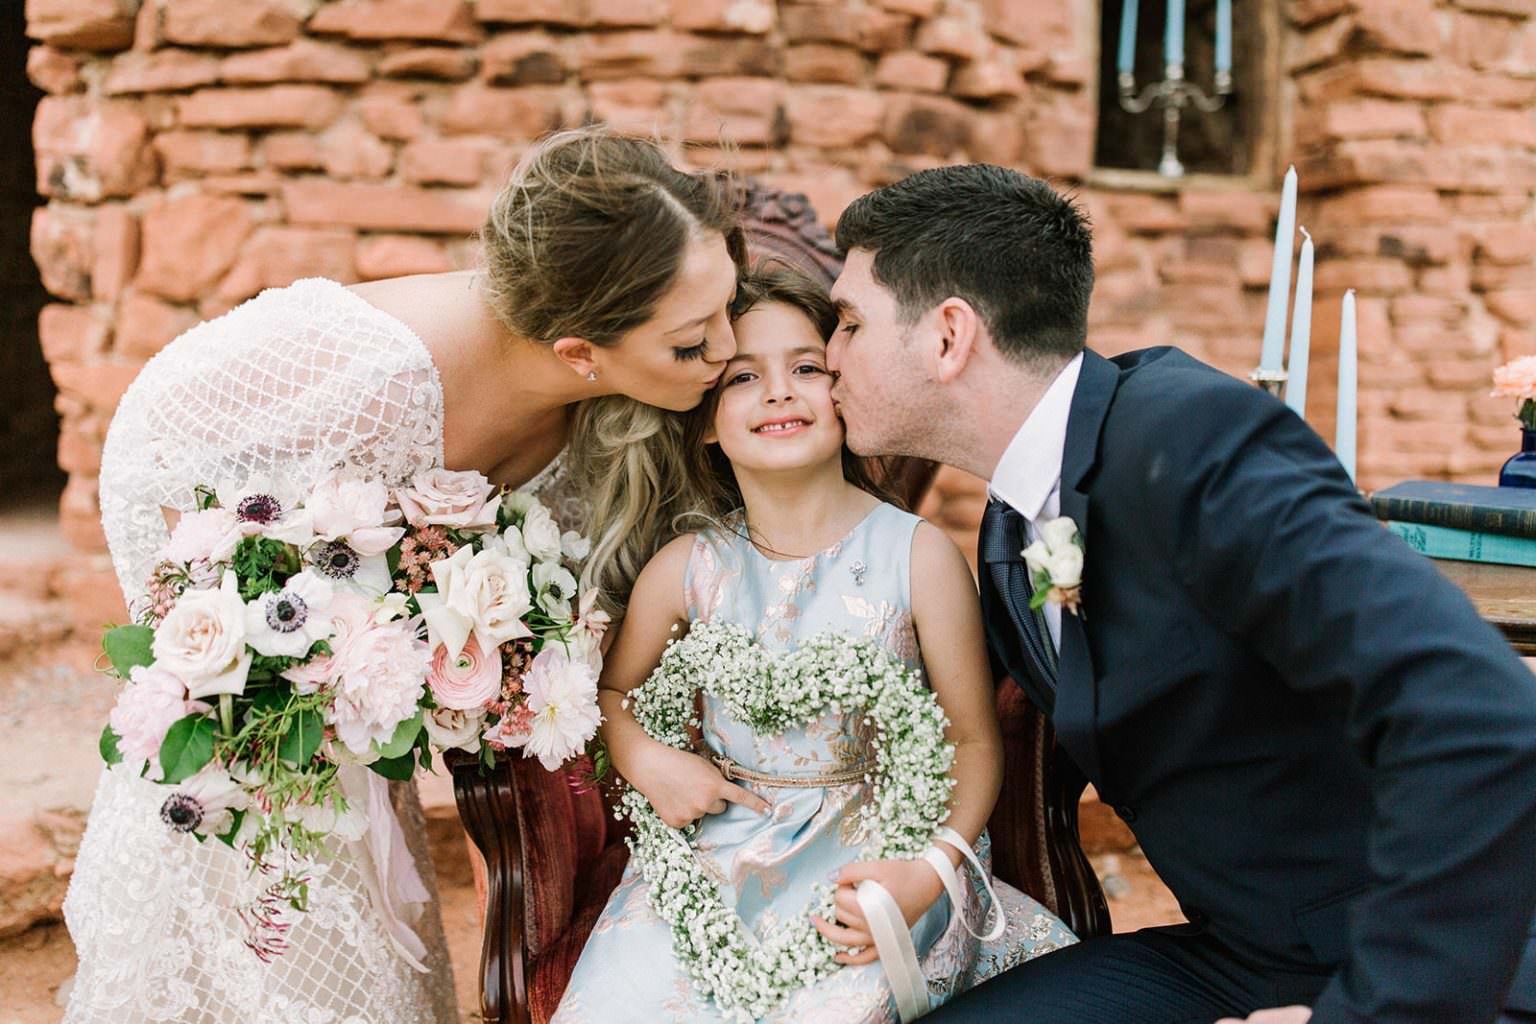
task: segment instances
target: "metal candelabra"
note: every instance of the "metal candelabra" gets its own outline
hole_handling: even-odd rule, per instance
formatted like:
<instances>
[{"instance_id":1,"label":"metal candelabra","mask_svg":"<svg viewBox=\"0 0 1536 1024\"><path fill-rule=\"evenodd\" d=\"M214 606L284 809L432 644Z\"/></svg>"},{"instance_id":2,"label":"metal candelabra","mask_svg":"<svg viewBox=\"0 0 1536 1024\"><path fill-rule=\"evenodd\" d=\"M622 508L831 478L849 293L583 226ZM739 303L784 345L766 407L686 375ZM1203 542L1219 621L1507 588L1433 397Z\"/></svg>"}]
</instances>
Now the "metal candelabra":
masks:
<instances>
[{"instance_id":1,"label":"metal candelabra","mask_svg":"<svg viewBox=\"0 0 1536 1024\"><path fill-rule=\"evenodd\" d=\"M1119 102L1123 110L1135 114L1144 113L1155 104L1162 106L1164 129L1163 149L1157 172L1164 176L1175 178L1184 175L1184 166L1177 154L1178 138L1183 108L1192 105L1204 113L1219 111L1233 90L1231 71L1219 70L1215 72L1213 94L1207 95L1201 87L1185 79L1183 64L1165 65L1165 79L1147 86L1138 96L1134 72L1119 73Z\"/></svg>"}]
</instances>

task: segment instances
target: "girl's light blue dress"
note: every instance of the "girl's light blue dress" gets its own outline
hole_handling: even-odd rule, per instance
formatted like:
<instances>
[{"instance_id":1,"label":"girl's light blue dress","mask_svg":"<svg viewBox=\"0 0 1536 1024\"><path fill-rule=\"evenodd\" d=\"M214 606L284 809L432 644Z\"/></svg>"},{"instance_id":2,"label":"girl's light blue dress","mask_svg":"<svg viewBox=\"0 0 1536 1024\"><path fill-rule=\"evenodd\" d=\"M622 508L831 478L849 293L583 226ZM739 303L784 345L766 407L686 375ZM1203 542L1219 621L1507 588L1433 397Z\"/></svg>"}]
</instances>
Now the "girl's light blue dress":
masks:
<instances>
[{"instance_id":1,"label":"girl's light blue dress","mask_svg":"<svg viewBox=\"0 0 1536 1024\"><path fill-rule=\"evenodd\" d=\"M918 517L881 503L839 542L810 558L772 560L728 529L701 531L693 545L685 586L690 621L724 620L748 626L768 649L787 650L828 627L875 640L914 669L922 668L911 612L910 552ZM857 811L870 794L866 783L810 788L769 787L740 782L775 805L769 817L735 804L703 820L695 843L726 898L752 930L806 911L814 888L856 857L862 844ZM724 1019L712 1002L699 995L674 957L670 930L648 906L646 883L632 862L594 927L553 1020L558 1024L613 1024L624 1021L691 1023ZM1020 962L1076 941L1063 924L1034 901L1002 883L996 883L1009 926L995 942L979 943L954 918L944 896L915 925L912 933L934 1005ZM826 715L807 726L775 737L757 736L706 697L702 726L707 746L751 770L776 776L819 776L865 763L872 756L862 720L853 714ZM777 1022L827 1021L848 1024L898 1019L879 962L842 970L790 998L768 1019ZM980 884L973 878L966 916L977 931L984 931ZM978 853L989 865L989 843L983 835Z\"/></svg>"}]
</instances>

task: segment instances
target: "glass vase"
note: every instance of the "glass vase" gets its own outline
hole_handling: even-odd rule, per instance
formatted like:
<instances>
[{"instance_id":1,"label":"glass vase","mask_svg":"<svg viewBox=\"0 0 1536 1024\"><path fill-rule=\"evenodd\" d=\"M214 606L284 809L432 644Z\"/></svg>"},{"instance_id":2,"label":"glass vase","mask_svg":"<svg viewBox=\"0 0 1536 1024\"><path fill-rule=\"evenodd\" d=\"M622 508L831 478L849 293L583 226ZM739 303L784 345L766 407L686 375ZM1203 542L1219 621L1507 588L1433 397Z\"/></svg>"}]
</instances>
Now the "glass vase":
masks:
<instances>
[{"instance_id":1,"label":"glass vase","mask_svg":"<svg viewBox=\"0 0 1536 1024\"><path fill-rule=\"evenodd\" d=\"M1504 463L1499 476L1499 487L1513 487L1536 488L1536 429L1522 426L1522 444L1521 451L1514 455Z\"/></svg>"}]
</instances>

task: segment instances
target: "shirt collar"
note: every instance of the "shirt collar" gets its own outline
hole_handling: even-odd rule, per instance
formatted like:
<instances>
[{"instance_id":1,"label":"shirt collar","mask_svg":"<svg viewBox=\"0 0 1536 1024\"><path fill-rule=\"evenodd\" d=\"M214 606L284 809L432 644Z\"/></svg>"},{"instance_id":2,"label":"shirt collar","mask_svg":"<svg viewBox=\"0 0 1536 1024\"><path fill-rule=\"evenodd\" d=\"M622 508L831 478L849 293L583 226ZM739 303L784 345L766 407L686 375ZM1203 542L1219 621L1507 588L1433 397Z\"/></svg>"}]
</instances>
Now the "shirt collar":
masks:
<instances>
[{"instance_id":1,"label":"shirt collar","mask_svg":"<svg viewBox=\"0 0 1536 1024\"><path fill-rule=\"evenodd\" d=\"M1063 367L1009 443L997 465L989 485L989 492L1015 509L1027 520L1034 522L1040 515L1050 497L1059 488L1067 429L1072 400L1084 360L1080 353Z\"/></svg>"}]
</instances>

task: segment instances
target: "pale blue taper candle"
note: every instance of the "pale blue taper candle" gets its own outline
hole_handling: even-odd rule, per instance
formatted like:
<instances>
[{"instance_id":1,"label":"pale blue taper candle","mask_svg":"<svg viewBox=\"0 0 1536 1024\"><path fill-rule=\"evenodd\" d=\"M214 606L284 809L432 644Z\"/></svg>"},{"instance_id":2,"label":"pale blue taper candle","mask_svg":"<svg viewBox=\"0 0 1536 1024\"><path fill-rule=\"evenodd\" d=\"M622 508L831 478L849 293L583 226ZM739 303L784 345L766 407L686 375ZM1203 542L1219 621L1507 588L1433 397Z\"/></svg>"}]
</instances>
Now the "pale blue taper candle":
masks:
<instances>
[{"instance_id":1,"label":"pale blue taper candle","mask_svg":"<svg viewBox=\"0 0 1536 1024\"><path fill-rule=\"evenodd\" d=\"M1164 65L1184 65L1185 0L1168 0L1164 53Z\"/></svg>"},{"instance_id":2,"label":"pale blue taper candle","mask_svg":"<svg viewBox=\"0 0 1536 1024\"><path fill-rule=\"evenodd\" d=\"M1138 0L1123 0L1120 29L1117 69L1120 74L1133 73L1138 12Z\"/></svg>"},{"instance_id":3,"label":"pale blue taper candle","mask_svg":"<svg viewBox=\"0 0 1536 1024\"><path fill-rule=\"evenodd\" d=\"M1304 240L1301 250L1291 331L1290 352L1286 383L1285 404L1304 419L1306 414L1306 400L1309 357L1310 323L1312 304L1312 284L1314 265L1314 245L1305 227L1300 227Z\"/></svg>"},{"instance_id":4,"label":"pale blue taper candle","mask_svg":"<svg viewBox=\"0 0 1536 1024\"><path fill-rule=\"evenodd\" d=\"M1352 480L1356 479L1356 441L1357 413L1356 408L1357 368L1356 305L1354 290L1345 292L1341 322L1339 352L1339 367L1335 453Z\"/></svg>"},{"instance_id":5,"label":"pale blue taper candle","mask_svg":"<svg viewBox=\"0 0 1536 1024\"><path fill-rule=\"evenodd\" d=\"M1216 7L1215 46L1214 69L1218 72L1230 72L1232 65L1232 13L1231 0L1217 0Z\"/></svg>"},{"instance_id":6,"label":"pale blue taper candle","mask_svg":"<svg viewBox=\"0 0 1536 1024\"><path fill-rule=\"evenodd\" d=\"M1294 237L1297 189L1296 169L1292 166L1285 175L1277 225L1260 364L1260 371L1282 371L1285 339L1285 328Z\"/></svg>"}]
</instances>

